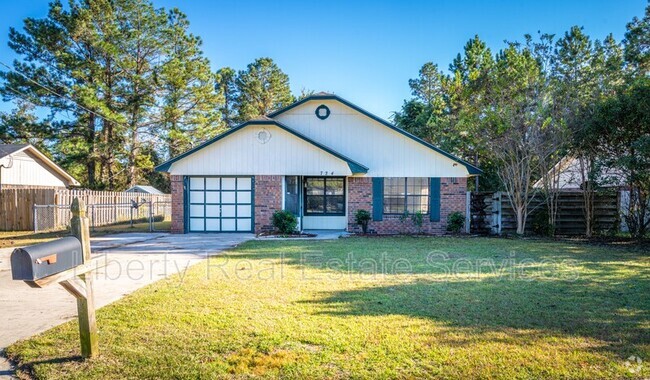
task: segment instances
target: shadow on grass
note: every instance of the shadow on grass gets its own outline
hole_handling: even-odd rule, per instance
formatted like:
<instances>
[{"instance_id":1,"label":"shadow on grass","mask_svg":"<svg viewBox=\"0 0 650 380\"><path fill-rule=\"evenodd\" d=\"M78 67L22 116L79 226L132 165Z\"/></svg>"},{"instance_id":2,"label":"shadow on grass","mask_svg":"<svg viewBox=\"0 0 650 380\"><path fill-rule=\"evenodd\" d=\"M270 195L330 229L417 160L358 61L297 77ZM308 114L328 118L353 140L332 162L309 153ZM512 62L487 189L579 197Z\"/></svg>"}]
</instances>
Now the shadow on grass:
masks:
<instances>
[{"instance_id":1,"label":"shadow on grass","mask_svg":"<svg viewBox=\"0 0 650 380\"><path fill-rule=\"evenodd\" d=\"M544 336L574 336L596 339L605 343L603 349L615 352L622 357L634 353L632 345L650 345L650 299L647 295L650 288L650 271L647 251L610 250L577 243L538 241L508 241L492 239L419 239L399 238L394 240L352 239L345 243L314 244L310 243L283 245L283 264L332 272L347 272L353 277L368 270L361 264L365 259L376 260L384 253L386 262L404 259L412 264L406 276L388 271L382 272L384 282L370 282L362 288L339 291L322 291L314 300L302 301L316 307L314 313L339 316L368 316L401 315L432 320L454 327L478 331L477 339L488 332L505 332L510 336L522 333ZM275 245L265 251L264 246L254 247L242 257L248 259L269 259ZM351 252L354 257L354 265L328 266L328 260L345 261ZM513 260L500 276L495 273L506 260ZM481 267L481 260L493 260L494 266ZM464 264L454 269L454 263ZM510 277L510 268L516 274Z\"/></svg>"},{"instance_id":2,"label":"shadow on grass","mask_svg":"<svg viewBox=\"0 0 650 380\"><path fill-rule=\"evenodd\" d=\"M45 359L25 362L21 362L16 368L16 372L23 375L27 375L31 378L37 378L33 372L35 367L39 365L52 365L70 363L80 363L84 361L83 357L77 355L75 356L62 357ZM5 375L10 376L15 376L13 371ZM0 372L0 376L4 373Z\"/></svg>"},{"instance_id":3,"label":"shadow on grass","mask_svg":"<svg viewBox=\"0 0 650 380\"><path fill-rule=\"evenodd\" d=\"M528 282L513 280L488 280L442 281L417 280L409 283L334 292L322 292L319 300L303 302L318 306L315 313L340 316L368 316L401 315L434 320L449 326L474 329L478 333L490 331L506 331L510 334L514 333L511 329L540 331L546 334L550 331L564 335L592 338L607 342L605 349L617 352L623 356L628 354L629 345L650 344L650 330L647 323L650 318L646 293L648 279L633 277L613 284L592 284L588 282L570 282L555 280L537 280Z\"/></svg>"}]
</instances>

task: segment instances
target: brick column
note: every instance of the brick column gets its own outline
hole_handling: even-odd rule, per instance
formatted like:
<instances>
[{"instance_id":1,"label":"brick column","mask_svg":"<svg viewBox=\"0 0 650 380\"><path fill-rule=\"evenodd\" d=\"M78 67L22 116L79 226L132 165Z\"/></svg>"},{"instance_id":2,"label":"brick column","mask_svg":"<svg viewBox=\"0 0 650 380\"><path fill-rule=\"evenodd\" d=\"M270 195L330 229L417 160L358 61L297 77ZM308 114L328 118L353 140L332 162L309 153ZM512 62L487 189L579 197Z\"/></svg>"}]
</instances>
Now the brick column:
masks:
<instances>
[{"instance_id":1,"label":"brick column","mask_svg":"<svg viewBox=\"0 0 650 380\"><path fill-rule=\"evenodd\" d=\"M358 209L365 209L372 214L372 177L348 177L347 189L348 205L348 232L361 232L361 226L355 223L355 215ZM372 226L372 220L369 224L369 228Z\"/></svg>"},{"instance_id":2,"label":"brick column","mask_svg":"<svg viewBox=\"0 0 650 380\"><path fill-rule=\"evenodd\" d=\"M172 210L171 233L184 233L184 187L183 176L179 175L171 175L171 188Z\"/></svg>"},{"instance_id":3,"label":"brick column","mask_svg":"<svg viewBox=\"0 0 650 380\"><path fill-rule=\"evenodd\" d=\"M446 233L447 221L448 215L454 212L459 212L465 215L466 211L466 200L467 178L463 177L458 177L456 178L442 178L441 183L441 195L440 224L435 232L440 233Z\"/></svg>"},{"instance_id":4,"label":"brick column","mask_svg":"<svg viewBox=\"0 0 650 380\"><path fill-rule=\"evenodd\" d=\"M255 176L254 198L255 206L255 226L254 231L257 233L273 230L271 219L274 212L282 209L282 176Z\"/></svg>"}]
</instances>

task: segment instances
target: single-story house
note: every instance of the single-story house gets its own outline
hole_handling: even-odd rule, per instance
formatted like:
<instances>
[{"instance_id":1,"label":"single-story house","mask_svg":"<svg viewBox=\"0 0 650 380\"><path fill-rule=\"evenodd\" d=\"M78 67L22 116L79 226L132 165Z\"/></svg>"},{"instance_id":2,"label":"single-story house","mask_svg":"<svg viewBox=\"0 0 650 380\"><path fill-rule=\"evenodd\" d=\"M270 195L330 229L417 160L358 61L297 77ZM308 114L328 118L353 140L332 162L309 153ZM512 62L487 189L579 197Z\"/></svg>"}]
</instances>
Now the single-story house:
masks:
<instances>
[{"instance_id":1,"label":"single-story house","mask_svg":"<svg viewBox=\"0 0 650 380\"><path fill-rule=\"evenodd\" d=\"M548 172L547 175L550 180L557 180L557 188L562 191L572 191L581 190L588 175L588 170L585 166L586 164L576 157L568 155L559 160ZM624 177L621 173L614 169L610 169L602 168L598 174L597 179L599 187L610 188L617 188L625 185ZM544 189L544 178L539 178L532 186L537 189Z\"/></svg>"},{"instance_id":2,"label":"single-story house","mask_svg":"<svg viewBox=\"0 0 650 380\"><path fill-rule=\"evenodd\" d=\"M80 186L79 182L33 146L29 144L0 144L0 183L3 188L25 188L29 187L58 188L64 188Z\"/></svg>"},{"instance_id":3,"label":"single-story house","mask_svg":"<svg viewBox=\"0 0 650 380\"><path fill-rule=\"evenodd\" d=\"M136 185L124 191L130 193L141 193L159 195L164 195L165 193L152 186L146 185Z\"/></svg>"},{"instance_id":4,"label":"single-story house","mask_svg":"<svg viewBox=\"0 0 650 380\"><path fill-rule=\"evenodd\" d=\"M260 232L272 230L271 216L277 210L289 210L298 216L301 229L326 229L356 231L355 214L358 209L368 210L373 217L368 229L377 233L403 233L405 212L425 214L421 231L428 233L444 233L447 215L456 211L465 213L467 177L482 173L478 168L412 135L388 122L333 94L317 93L262 117L245 122L158 166L156 170L169 173L171 178L172 206L172 233L233 231Z\"/></svg>"}]
</instances>

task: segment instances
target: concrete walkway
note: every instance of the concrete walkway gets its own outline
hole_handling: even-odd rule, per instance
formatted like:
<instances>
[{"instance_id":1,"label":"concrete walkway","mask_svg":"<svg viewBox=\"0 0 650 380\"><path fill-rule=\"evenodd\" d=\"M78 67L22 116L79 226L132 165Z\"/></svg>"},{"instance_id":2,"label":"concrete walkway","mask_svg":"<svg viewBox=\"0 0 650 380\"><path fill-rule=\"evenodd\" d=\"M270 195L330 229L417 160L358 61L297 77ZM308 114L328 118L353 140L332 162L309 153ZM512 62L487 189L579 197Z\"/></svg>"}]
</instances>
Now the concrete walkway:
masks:
<instances>
[{"instance_id":1,"label":"concrete walkway","mask_svg":"<svg viewBox=\"0 0 650 380\"><path fill-rule=\"evenodd\" d=\"M128 233L91 238L93 255L102 257L108 265L95 272L95 303L98 308L109 304L142 287L165 277L178 273L182 276L189 267L212 255L255 237L251 234L234 233L228 234L200 234L174 235L163 233ZM60 286L54 285L41 289L33 289L22 282L11 280L10 255L14 248L0 249L0 320L2 324L0 331L0 350L17 341L39 333L76 317L76 300ZM6 360L0 358L0 379L11 377L12 372Z\"/></svg>"}]
</instances>

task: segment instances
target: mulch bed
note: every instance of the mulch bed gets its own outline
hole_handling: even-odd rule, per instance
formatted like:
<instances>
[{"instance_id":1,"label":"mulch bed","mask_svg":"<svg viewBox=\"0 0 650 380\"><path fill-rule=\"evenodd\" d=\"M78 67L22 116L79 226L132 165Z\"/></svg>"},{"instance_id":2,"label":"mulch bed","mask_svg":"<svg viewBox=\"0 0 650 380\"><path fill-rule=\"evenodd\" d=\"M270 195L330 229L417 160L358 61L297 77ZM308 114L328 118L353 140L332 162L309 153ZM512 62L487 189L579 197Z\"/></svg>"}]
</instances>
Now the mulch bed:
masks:
<instances>
[{"instance_id":1,"label":"mulch bed","mask_svg":"<svg viewBox=\"0 0 650 380\"><path fill-rule=\"evenodd\" d=\"M289 238L312 238L317 236L316 234L310 233L298 233L298 232L290 234L285 234L275 231L271 232L263 232L257 235L259 237L268 237Z\"/></svg>"}]
</instances>

